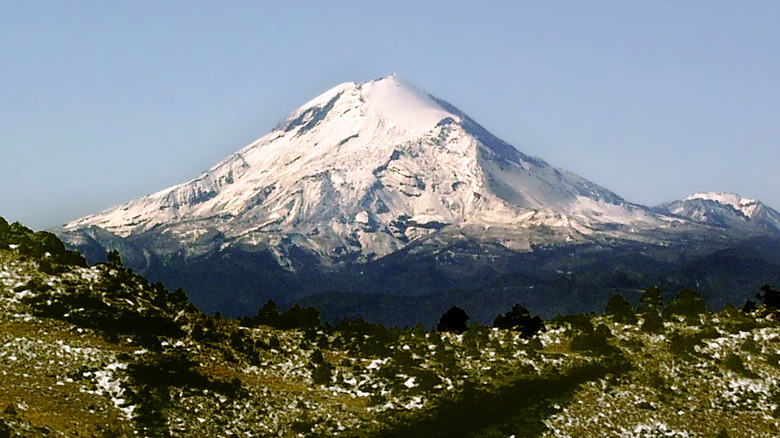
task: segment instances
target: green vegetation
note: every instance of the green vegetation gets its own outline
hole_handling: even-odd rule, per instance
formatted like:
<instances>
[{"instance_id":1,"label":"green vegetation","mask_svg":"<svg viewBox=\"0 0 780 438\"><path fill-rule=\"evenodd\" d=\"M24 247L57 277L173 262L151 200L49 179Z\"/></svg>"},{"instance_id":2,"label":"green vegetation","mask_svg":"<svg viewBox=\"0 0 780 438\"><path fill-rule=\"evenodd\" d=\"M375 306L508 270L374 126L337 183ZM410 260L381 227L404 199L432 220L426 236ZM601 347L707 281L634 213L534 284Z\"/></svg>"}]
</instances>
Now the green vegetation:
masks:
<instances>
[{"instance_id":1,"label":"green vegetation","mask_svg":"<svg viewBox=\"0 0 780 438\"><path fill-rule=\"evenodd\" d=\"M763 305L765 309L771 312L780 312L780 291L772 288L770 284L765 284L760 287L761 293L757 294L756 296Z\"/></svg>"},{"instance_id":2,"label":"green vegetation","mask_svg":"<svg viewBox=\"0 0 780 438\"><path fill-rule=\"evenodd\" d=\"M496 316L491 327L471 321L465 309L453 306L442 315L436 331L426 331L422 326L395 328L347 318L334 325L323 323L316 309L294 306L282 311L271 300L252 316L236 320L203 314L189 304L183 291L169 291L161 284L152 284L123 267L119 253L110 254L108 263L88 266L45 233L38 233L0 219L0 386L0 438L51 436L199 436L558 437L657 437L772 437L780 435L780 293L770 285L762 286L753 307L745 310L731 306L711 313L695 290L682 290L665 305L659 288L645 290L636 309L620 294L607 301L604 315L569 315L544 322L520 304Z\"/></svg>"},{"instance_id":3,"label":"green vegetation","mask_svg":"<svg viewBox=\"0 0 780 438\"><path fill-rule=\"evenodd\" d=\"M692 289L686 288L681 291L678 296L671 301L664 310L663 315L666 320L675 317L681 317L690 324L696 324L700 322L700 317L707 313L706 305L703 299L699 293Z\"/></svg>"},{"instance_id":4,"label":"green vegetation","mask_svg":"<svg viewBox=\"0 0 780 438\"><path fill-rule=\"evenodd\" d=\"M468 326L468 321L470 318L465 310L457 306L452 306L440 318L437 325L437 330L441 332L452 332L461 333L467 330Z\"/></svg>"},{"instance_id":5,"label":"green vegetation","mask_svg":"<svg viewBox=\"0 0 780 438\"><path fill-rule=\"evenodd\" d=\"M535 315L531 315L530 311L521 305L517 304L505 315L500 313L494 320L493 327L505 330L511 330L520 332L521 336L527 339L531 338L544 329L544 324L541 318Z\"/></svg>"},{"instance_id":6,"label":"green vegetation","mask_svg":"<svg viewBox=\"0 0 780 438\"><path fill-rule=\"evenodd\" d=\"M67 250L64 245L54 234L45 231L35 232L17 222L10 224L0 216L0 250L14 248L19 254L40 260L40 270L50 274L66 271L69 266L86 267L87 263L83 256L76 251Z\"/></svg>"},{"instance_id":7,"label":"green vegetation","mask_svg":"<svg viewBox=\"0 0 780 438\"><path fill-rule=\"evenodd\" d=\"M255 316L245 317L239 319L241 325L245 327L255 327L263 325L281 329L307 328L312 329L323 325L318 310L312 307L308 307L304 308L296 304L282 313L280 313L276 304L273 300L269 300L261 309L259 309Z\"/></svg>"},{"instance_id":8,"label":"green vegetation","mask_svg":"<svg viewBox=\"0 0 780 438\"><path fill-rule=\"evenodd\" d=\"M636 324L637 319L633 309L628 301L620 294L617 294L611 297L606 306L605 311L605 315L612 316L612 319L616 322L631 324Z\"/></svg>"}]
</instances>

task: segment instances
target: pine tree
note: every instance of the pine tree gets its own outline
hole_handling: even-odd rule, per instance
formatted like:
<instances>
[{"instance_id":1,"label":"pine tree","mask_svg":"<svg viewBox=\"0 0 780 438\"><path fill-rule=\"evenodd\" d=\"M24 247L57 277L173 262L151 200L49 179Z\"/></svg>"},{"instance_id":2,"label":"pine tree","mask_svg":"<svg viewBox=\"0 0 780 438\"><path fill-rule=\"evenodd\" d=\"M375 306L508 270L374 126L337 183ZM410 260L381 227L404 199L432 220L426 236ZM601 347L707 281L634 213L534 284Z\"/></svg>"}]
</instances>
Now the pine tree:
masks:
<instances>
[{"instance_id":1,"label":"pine tree","mask_svg":"<svg viewBox=\"0 0 780 438\"><path fill-rule=\"evenodd\" d=\"M660 315L657 311L653 310L649 310L644 313L644 321L641 326L641 330L648 333L658 333L662 332L664 328L663 321Z\"/></svg>"},{"instance_id":2,"label":"pine tree","mask_svg":"<svg viewBox=\"0 0 780 438\"><path fill-rule=\"evenodd\" d=\"M108 264L114 267L121 267L123 266L122 261L120 254L118 250L114 249L114 250L109 251L107 255L107 260Z\"/></svg>"},{"instance_id":3,"label":"pine tree","mask_svg":"<svg viewBox=\"0 0 780 438\"><path fill-rule=\"evenodd\" d=\"M699 316L706 313L706 305L701 295L696 291L689 288L684 288L676 298L669 303L663 313L664 318L668 319L673 315L683 316L688 324L694 324L700 321Z\"/></svg>"},{"instance_id":4,"label":"pine tree","mask_svg":"<svg viewBox=\"0 0 780 438\"><path fill-rule=\"evenodd\" d=\"M743 305L741 309L743 313L749 314L752 313L757 310L758 306L757 306L756 302L750 299L747 299Z\"/></svg>"},{"instance_id":5,"label":"pine tree","mask_svg":"<svg viewBox=\"0 0 780 438\"><path fill-rule=\"evenodd\" d=\"M532 315L528 309L519 304L515 304L512 308L506 315L500 314L494 319L493 326L497 328L511 330L520 332L521 336L527 339L532 337L540 331L544 329L544 325L542 319L538 316Z\"/></svg>"},{"instance_id":6,"label":"pine tree","mask_svg":"<svg viewBox=\"0 0 780 438\"><path fill-rule=\"evenodd\" d=\"M660 292L660 288L654 286L647 289L641 296L639 300L642 304L639 310L643 313L648 310L660 311L663 304L663 299Z\"/></svg>"},{"instance_id":7,"label":"pine tree","mask_svg":"<svg viewBox=\"0 0 780 438\"><path fill-rule=\"evenodd\" d=\"M457 306L453 306L441 316L437 325L437 331L444 332L452 332L461 333L466 331L468 327L467 323L470 318L465 310Z\"/></svg>"},{"instance_id":8,"label":"pine tree","mask_svg":"<svg viewBox=\"0 0 780 438\"><path fill-rule=\"evenodd\" d=\"M762 293L756 295L757 300L758 298L767 310L776 311L780 310L780 291L773 289L770 284L765 284L760 287Z\"/></svg>"},{"instance_id":9,"label":"pine tree","mask_svg":"<svg viewBox=\"0 0 780 438\"><path fill-rule=\"evenodd\" d=\"M628 324L636 324L637 319L629 302L620 294L616 294L610 298L606 306L605 311L606 314L612 316L613 321Z\"/></svg>"}]
</instances>

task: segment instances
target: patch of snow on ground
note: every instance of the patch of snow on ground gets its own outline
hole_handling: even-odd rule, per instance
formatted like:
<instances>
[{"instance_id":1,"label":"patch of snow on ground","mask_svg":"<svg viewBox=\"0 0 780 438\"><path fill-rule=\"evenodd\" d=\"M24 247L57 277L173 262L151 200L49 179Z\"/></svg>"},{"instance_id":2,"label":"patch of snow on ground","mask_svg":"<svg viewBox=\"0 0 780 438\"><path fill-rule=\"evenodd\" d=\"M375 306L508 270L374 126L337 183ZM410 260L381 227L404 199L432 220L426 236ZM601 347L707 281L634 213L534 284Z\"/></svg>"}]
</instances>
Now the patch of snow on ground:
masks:
<instances>
[{"instance_id":1,"label":"patch of snow on ground","mask_svg":"<svg viewBox=\"0 0 780 438\"><path fill-rule=\"evenodd\" d=\"M108 365L102 370L94 372L97 389L96 393L102 395L106 395L111 398L114 405L124 413L127 419L132 419L133 413L135 406L131 405L126 405L126 400L123 398L125 390L121 386L122 381L116 376L118 371L122 371L127 368L127 364L115 362Z\"/></svg>"}]
</instances>

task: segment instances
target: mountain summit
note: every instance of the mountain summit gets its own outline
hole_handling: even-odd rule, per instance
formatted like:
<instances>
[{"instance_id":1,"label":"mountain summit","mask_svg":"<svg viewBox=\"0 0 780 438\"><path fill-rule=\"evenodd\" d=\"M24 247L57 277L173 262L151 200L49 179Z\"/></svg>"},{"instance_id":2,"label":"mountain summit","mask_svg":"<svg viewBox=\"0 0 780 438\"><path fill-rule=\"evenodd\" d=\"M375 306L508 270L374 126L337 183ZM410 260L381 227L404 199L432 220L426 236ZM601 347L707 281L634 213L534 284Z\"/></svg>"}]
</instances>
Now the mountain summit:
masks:
<instances>
[{"instance_id":1,"label":"mountain summit","mask_svg":"<svg viewBox=\"0 0 780 438\"><path fill-rule=\"evenodd\" d=\"M452 105L421 91L393 75L372 82L340 84L300 107L270 133L233 154L193 180L65 225L68 231L97 227L129 240L142 236L153 251L202 253L230 245L270 247L281 266L294 268L283 248L291 245L315 256L325 268L349 260L368 260L386 255L444 227L494 226L524 229L542 226L555 229L561 239L577 239L603 229L660 227L669 222L643 208L627 203L615 194L569 172L556 169L539 159L527 156L492 135ZM510 247L529 248L527 233L512 233L504 238Z\"/></svg>"},{"instance_id":2,"label":"mountain summit","mask_svg":"<svg viewBox=\"0 0 780 438\"><path fill-rule=\"evenodd\" d=\"M780 234L780 213L765 205L758 200L742 197L736 194L722 192L718 193L710 192L692 194L681 200L659 206L655 210L660 213L684 217L692 221L718 227L757 228Z\"/></svg>"},{"instance_id":3,"label":"mountain summit","mask_svg":"<svg viewBox=\"0 0 780 438\"><path fill-rule=\"evenodd\" d=\"M453 303L470 309L478 320L519 302L546 316L602 309L607 296L648 285L693 286L712 285L705 293L721 304L745 282L777 273L774 239L780 234L771 226L775 213L755 202L721 195L697 195L673 205L651 209L628 202L605 188L525 154L492 135L452 105L415 88L394 75L369 82L340 84L300 107L268 134L239 150L193 180L67 224L54 232L91 261L105 260L107 250L118 249L125 264L172 289L184 288L192 302L205 311L234 315L251 313L271 297L283 306L298 302L318 306L331 320L358 316L397 325L433 321ZM752 238L760 239L744 245L754 253L746 263L741 262L743 249L716 253Z\"/></svg>"}]
</instances>

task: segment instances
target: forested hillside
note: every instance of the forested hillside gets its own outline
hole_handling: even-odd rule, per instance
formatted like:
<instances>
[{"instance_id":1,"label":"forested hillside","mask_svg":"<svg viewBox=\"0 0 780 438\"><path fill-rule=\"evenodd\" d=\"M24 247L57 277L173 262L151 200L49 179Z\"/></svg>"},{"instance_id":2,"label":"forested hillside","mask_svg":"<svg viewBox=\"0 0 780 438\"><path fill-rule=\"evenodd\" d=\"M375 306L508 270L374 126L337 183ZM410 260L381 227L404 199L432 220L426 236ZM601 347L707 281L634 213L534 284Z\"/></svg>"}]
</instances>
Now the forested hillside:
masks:
<instances>
[{"instance_id":1,"label":"forested hillside","mask_svg":"<svg viewBox=\"0 0 780 438\"><path fill-rule=\"evenodd\" d=\"M0 437L78 436L231 437L235 436L526 437L772 437L780 435L780 292L768 285L758 292L756 302L712 313L693 289L681 290L671 302L665 302L659 289L647 288L637 309L618 295L611 299L603 314L565 316L542 322L520 304L498 315L490 327L468 320L468 310L454 307L441 316L436 331L418 327L390 328L353 319L325 325L314 308L280 309L271 301L250 317L234 320L204 314L188 303L184 291L169 291L161 284L152 284L123 266L117 252L107 262L90 266L50 233L33 231L0 219L0 389Z\"/></svg>"}]
</instances>

